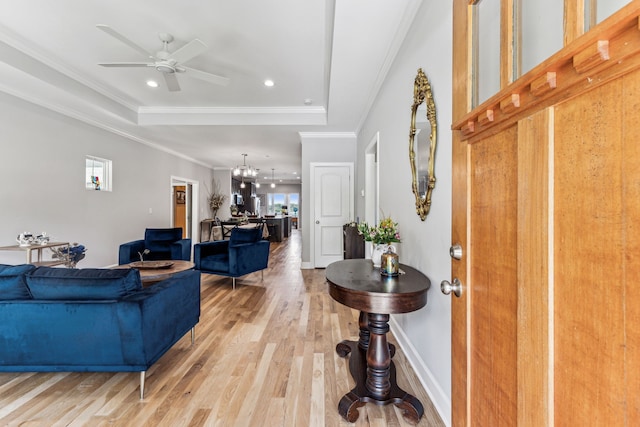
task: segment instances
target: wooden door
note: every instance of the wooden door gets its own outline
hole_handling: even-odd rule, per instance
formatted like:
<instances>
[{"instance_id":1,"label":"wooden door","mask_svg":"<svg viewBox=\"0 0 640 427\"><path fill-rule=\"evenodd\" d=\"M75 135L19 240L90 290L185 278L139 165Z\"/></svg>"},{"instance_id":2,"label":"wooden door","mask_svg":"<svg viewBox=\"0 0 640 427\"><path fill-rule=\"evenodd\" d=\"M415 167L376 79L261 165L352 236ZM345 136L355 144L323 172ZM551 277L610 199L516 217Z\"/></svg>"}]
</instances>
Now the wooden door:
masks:
<instances>
[{"instance_id":1,"label":"wooden door","mask_svg":"<svg viewBox=\"0 0 640 427\"><path fill-rule=\"evenodd\" d=\"M187 187L184 185L177 185L173 187L173 227L178 228L182 228L183 232L183 237L187 237L187 220L186 222L187 214L186 216L187 208Z\"/></svg>"},{"instance_id":2,"label":"wooden door","mask_svg":"<svg viewBox=\"0 0 640 427\"><path fill-rule=\"evenodd\" d=\"M640 420L640 293L634 279L640 275L640 150L635 140L640 131L640 36L638 29L640 2L635 1L591 34L585 35L469 114L460 114L453 127L453 219L452 242L463 246L463 259L452 261L452 275L463 283L461 297L452 299L452 420L454 426L633 426ZM456 94L453 104L464 105L464 94Z\"/></svg>"},{"instance_id":3,"label":"wooden door","mask_svg":"<svg viewBox=\"0 0 640 427\"><path fill-rule=\"evenodd\" d=\"M331 165L312 165L312 176L314 224L314 267L323 268L336 261L343 259L343 225L351 221L353 209L353 193L352 174L353 166L349 164L335 164Z\"/></svg>"}]
</instances>

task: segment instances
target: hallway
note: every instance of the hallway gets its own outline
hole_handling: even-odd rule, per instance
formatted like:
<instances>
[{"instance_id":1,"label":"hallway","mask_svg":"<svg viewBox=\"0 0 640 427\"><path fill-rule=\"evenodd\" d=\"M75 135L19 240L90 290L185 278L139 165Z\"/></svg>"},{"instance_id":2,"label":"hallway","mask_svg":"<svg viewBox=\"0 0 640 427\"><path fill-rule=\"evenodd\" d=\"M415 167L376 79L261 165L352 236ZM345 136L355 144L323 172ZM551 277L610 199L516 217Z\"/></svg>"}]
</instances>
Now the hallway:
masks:
<instances>
[{"instance_id":1,"label":"hallway","mask_svg":"<svg viewBox=\"0 0 640 427\"><path fill-rule=\"evenodd\" d=\"M0 373L0 425L43 426L61 425L80 426L292 426L409 426L395 406L381 407L369 404L360 409L360 417L354 425L338 416L337 405L341 397L353 387L346 360L336 356L335 345L344 338L358 339L358 313L335 302L328 295L323 270L300 270L301 232L294 229L291 237L280 243L272 243L270 261L262 282L259 272L238 279L233 292L230 278L202 275L202 316L196 331L195 347L191 347L189 336L185 336L147 372L144 402L138 399L138 376L134 373ZM397 365L399 386L420 399L426 409L419 426L439 426L443 424L402 352L399 348L394 358Z\"/></svg>"}]
</instances>

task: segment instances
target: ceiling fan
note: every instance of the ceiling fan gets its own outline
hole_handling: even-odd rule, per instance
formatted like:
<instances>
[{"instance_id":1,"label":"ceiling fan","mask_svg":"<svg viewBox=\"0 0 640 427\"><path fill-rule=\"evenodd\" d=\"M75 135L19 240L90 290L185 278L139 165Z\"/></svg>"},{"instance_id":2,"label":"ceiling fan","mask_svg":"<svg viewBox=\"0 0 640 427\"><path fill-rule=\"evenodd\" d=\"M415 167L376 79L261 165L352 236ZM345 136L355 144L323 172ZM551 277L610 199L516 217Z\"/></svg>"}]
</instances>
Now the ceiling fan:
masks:
<instances>
[{"instance_id":1,"label":"ceiling fan","mask_svg":"<svg viewBox=\"0 0 640 427\"><path fill-rule=\"evenodd\" d=\"M215 84L226 86L230 82L228 78L185 66L182 64L205 52L207 47L201 40L195 39L173 52L169 52L168 46L174 39L172 35L167 33L159 33L158 36L163 44L163 48L155 54L147 51L137 44L113 29L109 26L100 24L96 27L149 58L151 62L119 62L101 63L97 65L105 67L152 67L161 72L167 85L168 91L181 91L180 86L175 73L185 73L195 78Z\"/></svg>"}]
</instances>

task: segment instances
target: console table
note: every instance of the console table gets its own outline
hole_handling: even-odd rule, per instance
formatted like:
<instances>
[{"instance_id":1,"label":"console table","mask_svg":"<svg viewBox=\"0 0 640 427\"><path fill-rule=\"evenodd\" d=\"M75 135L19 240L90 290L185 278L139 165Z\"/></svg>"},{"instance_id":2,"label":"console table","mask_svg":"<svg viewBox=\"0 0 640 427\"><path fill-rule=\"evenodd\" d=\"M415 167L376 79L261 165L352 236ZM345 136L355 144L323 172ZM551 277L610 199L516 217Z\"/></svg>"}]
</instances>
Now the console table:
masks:
<instances>
[{"instance_id":1,"label":"console table","mask_svg":"<svg viewBox=\"0 0 640 427\"><path fill-rule=\"evenodd\" d=\"M328 283L329 293L334 300L349 307L360 310L359 325L360 330L358 342L345 340L336 345L336 351L341 358L351 354L348 368L357 386L339 400L338 411L342 417L353 424L358 418L359 414L357 408L369 402L379 405L395 404L411 422L417 423L424 413L424 408L419 400L398 387L396 381L396 369L392 359L396 348L388 343L386 335L389 330L389 314L412 312L425 306L427 302L427 292L430 286L430 280L418 270L400 263L400 269L403 273L396 277L382 276L369 259L348 259L330 264L326 269L326 278Z\"/></svg>"},{"instance_id":2,"label":"console table","mask_svg":"<svg viewBox=\"0 0 640 427\"><path fill-rule=\"evenodd\" d=\"M0 247L0 251L21 251L26 252L26 263L38 266L53 266L65 264L67 261L63 259L47 260L43 260L42 254L42 250L48 248L68 247L70 242L48 242L43 244L34 244L27 246L21 246L17 244ZM36 256L34 261L33 257L33 252Z\"/></svg>"}]
</instances>

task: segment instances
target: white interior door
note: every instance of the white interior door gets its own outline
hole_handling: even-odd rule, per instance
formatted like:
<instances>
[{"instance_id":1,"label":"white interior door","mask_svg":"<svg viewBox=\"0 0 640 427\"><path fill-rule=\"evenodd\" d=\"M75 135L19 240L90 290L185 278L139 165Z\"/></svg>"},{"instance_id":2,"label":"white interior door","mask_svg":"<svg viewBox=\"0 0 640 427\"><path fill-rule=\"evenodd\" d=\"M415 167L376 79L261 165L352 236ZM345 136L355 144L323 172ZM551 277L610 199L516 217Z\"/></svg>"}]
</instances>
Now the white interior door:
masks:
<instances>
[{"instance_id":1,"label":"white interior door","mask_svg":"<svg viewBox=\"0 0 640 427\"><path fill-rule=\"evenodd\" d=\"M314 267L323 268L336 261L343 259L343 225L351 221L353 209L353 184L351 178L353 174L353 163L337 163L335 164L320 164L312 165L312 177L314 222L313 229Z\"/></svg>"}]
</instances>

